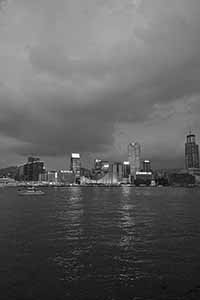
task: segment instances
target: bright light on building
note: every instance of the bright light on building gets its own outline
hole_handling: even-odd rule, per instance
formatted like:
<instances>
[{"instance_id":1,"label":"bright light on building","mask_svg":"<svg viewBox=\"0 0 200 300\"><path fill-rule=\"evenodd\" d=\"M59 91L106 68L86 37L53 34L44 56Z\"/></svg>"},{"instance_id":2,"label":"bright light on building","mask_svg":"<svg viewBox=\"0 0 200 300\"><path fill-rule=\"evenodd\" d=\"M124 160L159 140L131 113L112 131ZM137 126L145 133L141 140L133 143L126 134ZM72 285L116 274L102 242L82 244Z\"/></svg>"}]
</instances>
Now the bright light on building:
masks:
<instances>
[{"instance_id":1,"label":"bright light on building","mask_svg":"<svg viewBox=\"0 0 200 300\"><path fill-rule=\"evenodd\" d=\"M152 172L142 172L136 171L136 175L152 175Z\"/></svg>"},{"instance_id":2,"label":"bright light on building","mask_svg":"<svg viewBox=\"0 0 200 300\"><path fill-rule=\"evenodd\" d=\"M80 154L78 153L72 153L71 157L74 158L80 158Z\"/></svg>"}]
</instances>

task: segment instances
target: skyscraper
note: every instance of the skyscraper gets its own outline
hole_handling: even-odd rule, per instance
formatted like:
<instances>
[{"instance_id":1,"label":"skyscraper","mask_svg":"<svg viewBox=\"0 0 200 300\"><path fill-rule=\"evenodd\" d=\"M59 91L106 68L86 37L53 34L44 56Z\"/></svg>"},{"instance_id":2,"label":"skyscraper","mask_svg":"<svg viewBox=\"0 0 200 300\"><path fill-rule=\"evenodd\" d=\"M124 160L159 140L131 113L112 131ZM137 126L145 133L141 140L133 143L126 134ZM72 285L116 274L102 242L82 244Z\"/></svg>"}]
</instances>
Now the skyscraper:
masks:
<instances>
[{"instance_id":1,"label":"skyscraper","mask_svg":"<svg viewBox=\"0 0 200 300\"><path fill-rule=\"evenodd\" d=\"M129 178L130 172L130 162L128 161L124 161L123 164L123 177L125 178Z\"/></svg>"},{"instance_id":2,"label":"skyscraper","mask_svg":"<svg viewBox=\"0 0 200 300\"><path fill-rule=\"evenodd\" d=\"M133 143L129 143L128 148L128 160L130 164L130 175L134 177L135 179L136 173L136 172L140 171L140 164L141 148L140 144L136 142L131 142Z\"/></svg>"},{"instance_id":3,"label":"skyscraper","mask_svg":"<svg viewBox=\"0 0 200 300\"><path fill-rule=\"evenodd\" d=\"M143 163L143 172L151 172L151 162L148 160L144 160Z\"/></svg>"},{"instance_id":4,"label":"skyscraper","mask_svg":"<svg viewBox=\"0 0 200 300\"><path fill-rule=\"evenodd\" d=\"M72 153L71 156L71 161L70 170L73 171L74 174L78 176L80 176L81 164L80 158L80 154L78 153Z\"/></svg>"},{"instance_id":5,"label":"skyscraper","mask_svg":"<svg viewBox=\"0 0 200 300\"><path fill-rule=\"evenodd\" d=\"M196 143L195 135L191 133L190 132L187 136L185 146L185 167L186 169L199 168L199 147Z\"/></svg>"},{"instance_id":6,"label":"skyscraper","mask_svg":"<svg viewBox=\"0 0 200 300\"><path fill-rule=\"evenodd\" d=\"M123 166L121 162L116 162L112 164L112 183L118 183L122 181L123 173Z\"/></svg>"}]
</instances>

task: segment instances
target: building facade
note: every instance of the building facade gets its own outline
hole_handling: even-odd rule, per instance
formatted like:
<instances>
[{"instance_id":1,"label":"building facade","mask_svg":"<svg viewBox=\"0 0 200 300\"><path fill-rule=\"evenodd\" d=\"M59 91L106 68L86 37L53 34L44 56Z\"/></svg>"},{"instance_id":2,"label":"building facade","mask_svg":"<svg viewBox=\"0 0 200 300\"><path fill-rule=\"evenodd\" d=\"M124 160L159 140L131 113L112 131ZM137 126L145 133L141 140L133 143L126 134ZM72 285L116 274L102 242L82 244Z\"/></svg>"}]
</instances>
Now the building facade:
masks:
<instances>
[{"instance_id":1,"label":"building facade","mask_svg":"<svg viewBox=\"0 0 200 300\"><path fill-rule=\"evenodd\" d=\"M187 170L190 169L199 168L199 147L197 143L196 145L196 140L195 135L190 133L190 134L187 135L185 146L185 167Z\"/></svg>"},{"instance_id":2,"label":"building facade","mask_svg":"<svg viewBox=\"0 0 200 300\"><path fill-rule=\"evenodd\" d=\"M70 170L74 172L73 173L77 176L80 176L81 167L81 163L80 154L78 153L72 153L71 155Z\"/></svg>"},{"instance_id":3,"label":"building facade","mask_svg":"<svg viewBox=\"0 0 200 300\"><path fill-rule=\"evenodd\" d=\"M42 160L41 162L39 158L29 157L28 156L28 160L25 164L18 167L18 176L17 176L19 181L38 181L40 176L40 174L42 174L45 172L44 163Z\"/></svg>"},{"instance_id":4,"label":"building facade","mask_svg":"<svg viewBox=\"0 0 200 300\"><path fill-rule=\"evenodd\" d=\"M143 172L151 172L151 162L148 160L144 160L143 163Z\"/></svg>"},{"instance_id":5,"label":"building facade","mask_svg":"<svg viewBox=\"0 0 200 300\"><path fill-rule=\"evenodd\" d=\"M74 183L75 179L75 176L73 172L69 170L59 170L58 173L58 178L57 176L58 183L65 184L70 184Z\"/></svg>"},{"instance_id":6,"label":"building facade","mask_svg":"<svg viewBox=\"0 0 200 300\"><path fill-rule=\"evenodd\" d=\"M97 171L101 171L102 165L102 160L100 159L95 159L94 164L94 169Z\"/></svg>"},{"instance_id":7,"label":"building facade","mask_svg":"<svg viewBox=\"0 0 200 300\"><path fill-rule=\"evenodd\" d=\"M147 185L147 186L151 185L152 179L153 179L153 175L152 172L148 172L140 171L141 172L136 172L136 177L134 181L134 184L137 186L143 185Z\"/></svg>"},{"instance_id":8,"label":"building facade","mask_svg":"<svg viewBox=\"0 0 200 300\"><path fill-rule=\"evenodd\" d=\"M139 172L140 170L140 162L141 152L141 148L140 144L136 142L137 143L131 142L133 143L129 143L128 148L128 160L130 164L130 173L131 177L136 177L136 172Z\"/></svg>"},{"instance_id":9,"label":"building facade","mask_svg":"<svg viewBox=\"0 0 200 300\"><path fill-rule=\"evenodd\" d=\"M194 185L195 183L195 176L192 175L187 173L171 173L173 174L169 174L169 184L173 186L185 186Z\"/></svg>"},{"instance_id":10,"label":"building facade","mask_svg":"<svg viewBox=\"0 0 200 300\"><path fill-rule=\"evenodd\" d=\"M114 162L112 165L112 184L117 184L122 182L123 174L123 166L121 162Z\"/></svg>"},{"instance_id":11,"label":"building facade","mask_svg":"<svg viewBox=\"0 0 200 300\"><path fill-rule=\"evenodd\" d=\"M94 164L94 168L95 172L108 172L110 167L110 163L107 161L106 161L99 159L95 159Z\"/></svg>"},{"instance_id":12,"label":"building facade","mask_svg":"<svg viewBox=\"0 0 200 300\"><path fill-rule=\"evenodd\" d=\"M128 179L130 175L130 162L128 161L124 161L123 164L123 178L127 178Z\"/></svg>"}]
</instances>

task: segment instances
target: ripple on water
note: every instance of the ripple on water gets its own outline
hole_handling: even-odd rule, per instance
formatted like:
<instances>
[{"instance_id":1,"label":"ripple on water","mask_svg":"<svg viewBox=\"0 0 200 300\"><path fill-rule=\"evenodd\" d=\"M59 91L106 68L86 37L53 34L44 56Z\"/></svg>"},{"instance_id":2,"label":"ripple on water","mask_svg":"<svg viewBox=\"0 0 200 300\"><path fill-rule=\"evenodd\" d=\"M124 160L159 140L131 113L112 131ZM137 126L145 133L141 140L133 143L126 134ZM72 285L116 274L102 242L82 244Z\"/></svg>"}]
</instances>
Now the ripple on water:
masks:
<instances>
[{"instance_id":1,"label":"ripple on water","mask_svg":"<svg viewBox=\"0 0 200 300\"><path fill-rule=\"evenodd\" d=\"M187 292L191 290L192 298L197 291L198 279L200 275L199 253L200 239L200 230L199 219L200 213L199 190L173 189L169 188L161 189L124 187L120 188L74 188L48 189L42 200L38 198L34 200L16 197L16 191L12 189L5 189L0 196L0 241L1 279L0 284L2 293L10 297L4 298L9 300L20 299L70 299L83 300L87 299L138 300L177 299L182 297L186 300Z\"/></svg>"}]
</instances>

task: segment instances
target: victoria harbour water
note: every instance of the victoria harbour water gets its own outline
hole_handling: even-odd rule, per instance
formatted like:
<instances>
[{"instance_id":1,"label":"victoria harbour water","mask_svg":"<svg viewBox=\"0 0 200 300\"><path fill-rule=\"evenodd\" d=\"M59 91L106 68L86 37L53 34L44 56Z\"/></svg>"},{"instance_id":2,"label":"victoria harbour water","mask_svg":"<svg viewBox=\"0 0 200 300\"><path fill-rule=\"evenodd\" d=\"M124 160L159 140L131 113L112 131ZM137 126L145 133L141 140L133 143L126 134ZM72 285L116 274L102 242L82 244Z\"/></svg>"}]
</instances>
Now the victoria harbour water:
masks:
<instances>
[{"instance_id":1,"label":"victoria harbour water","mask_svg":"<svg viewBox=\"0 0 200 300\"><path fill-rule=\"evenodd\" d=\"M38 300L42 299L55 300L69 299L80 300L110 300L191 299L200 299L200 188L137 188L126 186L122 187L86 187L44 188L45 196L18 196L16 188L0 188L0 282L1 300Z\"/></svg>"}]
</instances>

